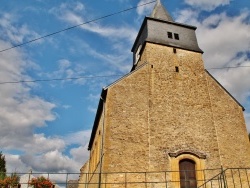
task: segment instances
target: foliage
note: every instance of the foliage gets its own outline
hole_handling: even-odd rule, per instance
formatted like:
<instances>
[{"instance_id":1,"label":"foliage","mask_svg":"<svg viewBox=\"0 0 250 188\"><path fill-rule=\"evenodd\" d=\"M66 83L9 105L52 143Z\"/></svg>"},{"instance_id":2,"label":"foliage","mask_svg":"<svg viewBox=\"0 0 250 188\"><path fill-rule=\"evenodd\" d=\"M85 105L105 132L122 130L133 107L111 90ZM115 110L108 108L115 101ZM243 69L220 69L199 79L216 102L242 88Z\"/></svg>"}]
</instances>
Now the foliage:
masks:
<instances>
[{"instance_id":1,"label":"foliage","mask_svg":"<svg viewBox=\"0 0 250 188\"><path fill-rule=\"evenodd\" d=\"M0 154L0 180L4 180L4 179L6 176L6 164L5 157L2 153L1 151Z\"/></svg>"},{"instance_id":2,"label":"foliage","mask_svg":"<svg viewBox=\"0 0 250 188\"><path fill-rule=\"evenodd\" d=\"M9 186L13 187L18 185L19 183L20 178L17 173L13 173L9 176L6 175L6 162L5 157L2 153L1 151L0 154L0 187L4 186L5 187Z\"/></svg>"},{"instance_id":3,"label":"foliage","mask_svg":"<svg viewBox=\"0 0 250 188\"><path fill-rule=\"evenodd\" d=\"M20 178L16 173L12 173L14 174L11 174L11 176L6 176L4 179L0 180L0 186L4 186L5 187L9 185L9 186L13 187L18 185L19 183Z\"/></svg>"},{"instance_id":4,"label":"foliage","mask_svg":"<svg viewBox=\"0 0 250 188\"><path fill-rule=\"evenodd\" d=\"M35 188L49 188L53 187L53 184L49 179L42 176L36 178L32 178L29 182L29 185L34 187Z\"/></svg>"}]
</instances>

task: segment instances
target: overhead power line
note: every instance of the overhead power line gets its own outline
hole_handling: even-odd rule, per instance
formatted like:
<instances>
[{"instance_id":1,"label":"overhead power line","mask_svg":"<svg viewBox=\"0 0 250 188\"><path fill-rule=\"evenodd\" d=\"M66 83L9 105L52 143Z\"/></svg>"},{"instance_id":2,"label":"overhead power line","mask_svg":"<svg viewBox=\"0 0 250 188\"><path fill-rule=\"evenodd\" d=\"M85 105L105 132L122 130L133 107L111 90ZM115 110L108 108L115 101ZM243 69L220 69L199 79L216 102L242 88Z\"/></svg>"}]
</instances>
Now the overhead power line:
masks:
<instances>
[{"instance_id":1,"label":"overhead power line","mask_svg":"<svg viewBox=\"0 0 250 188\"><path fill-rule=\"evenodd\" d=\"M60 33L73 29L86 24L97 21L103 19L119 14L135 9L139 7L145 6L153 3L157 1L155 0L153 1L129 8L113 13L97 18L87 21L83 23L66 28L49 34L39 37L23 43L18 44L8 48L0 50L0 53L19 47L20 47L27 44L43 39Z\"/></svg>"},{"instance_id":2,"label":"overhead power line","mask_svg":"<svg viewBox=\"0 0 250 188\"><path fill-rule=\"evenodd\" d=\"M12 81L0 82L0 84L10 84L23 83L27 83L42 82L57 81L71 80L86 79L101 78L109 77L124 76L122 75L105 75L101 76L82 76L78 77L64 78L58 78L48 79L44 79L28 80Z\"/></svg>"},{"instance_id":3,"label":"overhead power line","mask_svg":"<svg viewBox=\"0 0 250 188\"><path fill-rule=\"evenodd\" d=\"M227 67L213 68L209 68L206 70L220 69L227 69L240 68L245 68L250 67L250 66L235 66L233 67Z\"/></svg>"},{"instance_id":4,"label":"overhead power line","mask_svg":"<svg viewBox=\"0 0 250 188\"><path fill-rule=\"evenodd\" d=\"M120 77L126 75L124 74L118 74L114 75L107 75L85 76L76 77L66 78L61 78L45 79L28 80L11 81L0 82L0 85L6 84L10 84L27 83L42 82L59 81L71 80L88 79L94 79L101 78L116 77ZM250 66L238 66L236 67L229 67L213 68L209 68L205 70L220 69L227 69L244 68L250 68ZM174 72L176 71L171 71Z\"/></svg>"}]
</instances>

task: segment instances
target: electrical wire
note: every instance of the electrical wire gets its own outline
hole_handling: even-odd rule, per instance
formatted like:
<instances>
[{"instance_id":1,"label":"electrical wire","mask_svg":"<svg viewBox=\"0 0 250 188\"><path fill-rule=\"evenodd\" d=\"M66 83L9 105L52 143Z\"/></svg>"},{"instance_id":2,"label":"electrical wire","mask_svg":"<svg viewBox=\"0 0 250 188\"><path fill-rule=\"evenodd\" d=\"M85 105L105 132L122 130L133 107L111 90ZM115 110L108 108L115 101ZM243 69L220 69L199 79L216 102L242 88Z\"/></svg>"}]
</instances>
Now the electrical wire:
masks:
<instances>
[{"instance_id":1,"label":"electrical wire","mask_svg":"<svg viewBox=\"0 0 250 188\"><path fill-rule=\"evenodd\" d=\"M83 23L66 28L49 34L36 38L26 42L15 45L11 47L0 50L0 53L10 50L15 48L20 47L27 44L43 39L60 33L76 28L83 25L103 19L119 14L135 9L139 7L145 6L153 3L157 1L155 0L154 1L148 2L140 5L125 9L124 10L113 13L97 18L93 19L94 20L87 21Z\"/></svg>"},{"instance_id":2,"label":"electrical wire","mask_svg":"<svg viewBox=\"0 0 250 188\"><path fill-rule=\"evenodd\" d=\"M75 77L65 78L61 78L45 79L28 80L11 81L1 82L0 81L0 85L6 84L10 84L27 83L42 82L59 81L71 80L86 79L95 79L100 78L117 77L121 77L127 75L125 74L117 74L115 75L107 75L85 76ZM228 69L245 68L250 68L250 66L238 66L236 67L229 67L213 68L209 68L205 70L222 69ZM176 72L174 71L168 71L171 72ZM144 72L143 74L145 74Z\"/></svg>"},{"instance_id":3,"label":"electrical wire","mask_svg":"<svg viewBox=\"0 0 250 188\"><path fill-rule=\"evenodd\" d=\"M93 22L110 17L115 15L135 9L139 7L154 3L157 0L146 3L133 7L125 9L124 10L113 13L97 18L94 19L83 23L66 28L49 34L39 37L23 43L1 50L0 49L0 53L6 51L34 42L45 38L51 36L58 34L65 31L70 30L89 23ZM122 75L105 75L103 76L84 76L68 78L62 78L46 79L28 80L12 81L0 82L1 86L3 84L9 84L24 83L43 82L55 81L74 80L82 79L99 78L111 77L120 76L124 76ZM229 69L233 68L250 67L250 66L239 66L235 67L229 67L213 68L209 68L206 70L219 69Z\"/></svg>"},{"instance_id":4,"label":"electrical wire","mask_svg":"<svg viewBox=\"0 0 250 188\"><path fill-rule=\"evenodd\" d=\"M125 76L123 75L106 75L102 76L82 76L78 77L64 78L60 78L48 79L44 79L28 80L12 81L0 82L0 86L2 84L10 84L25 83L43 82L56 81L72 80L85 79L101 78L112 77Z\"/></svg>"},{"instance_id":5,"label":"electrical wire","mask_svg":"<svg viewBox=\"0 0 250 188\"><path fill-rule=\"evenodd\" d=\"M236 66L234 67L227 67L213 68L207 68L207 70L220 69L228 69L241 68L246 68L250 67L250 66Z\"/></svg>"},{"instance_id":6,"label":"electrical wire","mask_svg":"<svg viewBox=\"0 0 250 188\"><path fill-rule=\"evenodd\" d=\"M125 9L124 10L113 13L97 18L94 19L80 24L69 27L52 33L42 36L20 44L13 46L12 47L0 50L0 53L19 47L48 37L70 30L89 23L93 22L110 17L125 12L135 9L139 7L145 6L153 3L157 1L155 0L154 1L148 2L140 5ZM67 78L63 78L45 79L28 80L12 81L0 82L0 85L5 84L11 84L24 83L43 82L56 81L73 80L84 79L101 78L110 77L121 76L125 76L123 75L103 75L101 76L84 76ZM250 66L237 66L235 67L226 67L210 68L205 69L207 70L222 69L245 68L250 67Z\"/></svg>"}]
</instances>

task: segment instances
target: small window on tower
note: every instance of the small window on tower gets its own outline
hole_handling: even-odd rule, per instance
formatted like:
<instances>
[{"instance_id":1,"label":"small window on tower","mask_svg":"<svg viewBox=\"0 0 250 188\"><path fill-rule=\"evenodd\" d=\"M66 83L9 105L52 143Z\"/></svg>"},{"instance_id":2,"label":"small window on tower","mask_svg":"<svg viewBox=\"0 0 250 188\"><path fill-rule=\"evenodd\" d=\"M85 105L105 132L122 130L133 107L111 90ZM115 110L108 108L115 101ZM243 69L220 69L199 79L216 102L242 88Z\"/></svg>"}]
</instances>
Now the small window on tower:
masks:
<instances>
[{"instance_id":1,"label":"small window on tower","mask_svg":"<svg viewBox=\"0 0 250 188\"><path fill-rule=\"evenodd\" d=\"M179 40L179 34L175 33L174 34L174 38L177 40Z\"/></svg>"},{"instance_id":2,"label":"small window on tower","mask_svg":"<svg viewBox=\"0 0 250 188\"><path fill-rule=\"evenodd\" d=\"M175 70L178 74L179 71L179 67L177 66L175 66Z\"/></svg>"},{"instance_id":3,"label":"small window on tower","mask_svg":"<svg viewBox=\"0 0 250 188\"><path fill-rule=\"evenodd\" d=\"M167 32L168 36L168 38L172 38L171 39L173 38L172 32Z\"/></svg>"}]
</instances>

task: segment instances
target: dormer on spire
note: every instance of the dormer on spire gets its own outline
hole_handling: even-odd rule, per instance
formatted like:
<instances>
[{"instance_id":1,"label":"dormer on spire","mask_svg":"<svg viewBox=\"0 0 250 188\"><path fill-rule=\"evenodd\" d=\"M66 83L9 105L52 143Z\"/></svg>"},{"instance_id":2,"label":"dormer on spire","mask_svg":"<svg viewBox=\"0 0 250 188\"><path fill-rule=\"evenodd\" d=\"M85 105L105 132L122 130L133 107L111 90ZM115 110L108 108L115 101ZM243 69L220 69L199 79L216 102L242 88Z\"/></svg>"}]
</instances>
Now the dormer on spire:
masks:
<instances>
[{"instance_id":1,"label":"dormer on spire","mask_svg":"<svg viewBox=\"0 0 250 188\"><path fill-rule=\"evenodd\" d=\"M163 7L160 0L157 0L157 2L152 12L150 17L163 20L166 21L174 22L173 18L170 15L164 7L164 5Z\"/></svg>"}]
</instances>

